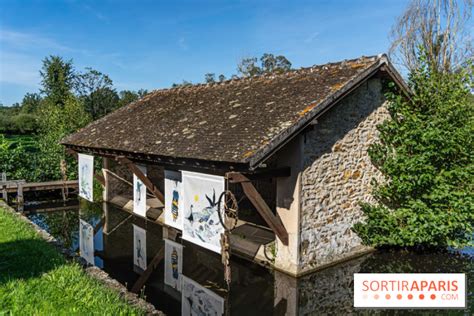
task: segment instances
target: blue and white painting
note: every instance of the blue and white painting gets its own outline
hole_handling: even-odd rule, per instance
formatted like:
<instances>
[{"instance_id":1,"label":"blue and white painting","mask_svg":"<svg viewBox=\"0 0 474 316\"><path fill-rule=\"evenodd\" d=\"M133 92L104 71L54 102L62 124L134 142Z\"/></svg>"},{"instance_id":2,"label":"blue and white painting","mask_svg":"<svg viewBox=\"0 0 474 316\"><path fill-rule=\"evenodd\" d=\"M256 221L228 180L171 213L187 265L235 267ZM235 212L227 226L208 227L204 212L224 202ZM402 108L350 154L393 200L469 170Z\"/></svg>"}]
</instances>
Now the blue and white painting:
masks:
<instances>
[{"instance_id":1,"label":"blue and white painting","mask_svg":"<svg viewBox=\"0 0 474 316\"><path fill-rule=\"evenodd\" d=\"M79 196L89 201L93 202L93 183L94 161L94 157L89 155L83 154L78 154L78 168L79 168L78 172L79 178Z\"/></svg>"},{"instance_id":2,"label":"blue and white painting","mask_svg":"<svg viewBox=\"0 0 474 316\"><path fill-rule=\"evenodd\" d=\"M221 251L220 239L224 229L219 220L218 213L218 200L221 194L225 189L224 177L199 173L183 171L182 174L183 195L183 239L187 240L201 246L218 253L222 252Z\"/></svg>"},{"instance_id":3,"label":"blue and white painting","mask_svg":"<svg viewBox=\"0 0 474 316\"><path fill-rule=\"evenodd\" d=\"M164 215L164 220L165 224L181 230L183 229L182 200L183 193L182 192L182 179L181 172L165 170L164 172L165 178L164 182L165 186L165 192L164 196L165 200Z\"/></svg>"},{"instance_id":4,"label":"blue and white painting","mask_svg":"<svg viewBox=\"0 0 474 316\"><path fill-rule=\"evenodd\" d=\"M165 246L164 269L164 283L169 286L177 290L177 291L181 291L182 274L183 260L183 246L180 244L170 240L165 239Z\"/></svg>"},{"instance_id":5,"label":"blue and white painting","mask_svg":"<svg viewBox=\"0 0 474 316\"><path fill-rule=\"evenodd\" d=\"M133 224L133 243L134 247L133 252L133 257L134 265L138 267L142 270L146 270L147 266L147 262L146 241L146 231L142 228Z\"/></svg>"},{"instance_id":6,"label":"blue and white painting","mask_svg":"<svg viewBox=\"0 0 474 316\"><path fill-rule=\"evenodd\" d=\"M133 212L141 216L146 217L146 187L142 181L134 174L133 177ZM137 165L137 167L141 170L144 175L146 175L146 166L141 165Z\"/></svg>"},{"instance_id":7,"label":"blue and white painting","mask_svg":"<svg viewBox=\"0 0 474 316\"><path fill-rule=\"evenodd\" d=\"M79 244L80 256L86 260L89 264L94 265L94 230L92 226L84 220L80 219L79 228Z\"/></svg>"},{"instance_id":8,"label":"blue and white painting","mask_svg":"<svg viewBox=\"0 0 474 316\"><path fill-rule=\"evenodd\" d=\"M204 315L219 316L224 314L224 299L212 291L202 286L198 283L183 275L182 290L182 308L181 315Z\"/></svg>"}]
</instances>

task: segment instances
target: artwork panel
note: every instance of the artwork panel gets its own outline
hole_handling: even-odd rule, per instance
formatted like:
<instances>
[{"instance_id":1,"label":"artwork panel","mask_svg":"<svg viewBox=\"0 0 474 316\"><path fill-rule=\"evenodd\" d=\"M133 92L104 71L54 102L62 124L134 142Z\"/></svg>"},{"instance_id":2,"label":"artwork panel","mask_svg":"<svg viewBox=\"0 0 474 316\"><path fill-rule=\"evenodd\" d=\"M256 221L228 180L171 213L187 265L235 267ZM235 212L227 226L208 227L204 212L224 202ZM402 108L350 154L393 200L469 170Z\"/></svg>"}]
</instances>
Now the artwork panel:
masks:
<instances>
[{"instance_id":1,"label":"artwork panel","mask_svg":"<svg viewBox=\"0 0 474 316\"><path fill-rule=\"evenodd\" d=\"M89 155L83 154L78 154L78 165L79 171L78 169L79 181L79 196L89 201L93 202L93 183L94 161L94 157Z\"/></svg>"},{"instance_id":2,"label":"artwork panel","mask_svg":"<svg viewBox=\"0 0 474 316\"><path fill-rule=\"evenodd\" d=\"M134 248L133 252L134 256L133 257L134 265L138 267L142 270L146 270L147 266L147 262L146 241L146 230L136 225L133 225L133 242Z\"/></svg>"},{"instance_id":3,"label":"artwork panel","mask_svg":"<svg viewBox=\"0 0 474 316\"><path fill-rule=\"evenodd\" d=\"M182 171L183 179L183 239L187 240L215 252L220 253L221 251L220 239L224 229L219 220L218 213L218 200L225 187L224 177L191 172Z\"/></svg>"},{"instance_id":4,"label":"artwork panel","mask_svg":"<svg viewBox=\"0 0 474 316\"><path fill-rule=\"evenodd\" d=\"M133 202L134 200L133 207L133 212L143 217L146 217L146 194L147 190L146 187L142 181L134 174L133 177ZM146 176L147 172L146 166L142 165L137 165L137 166Z\"/></svg>"},{"instance_id":5,"label":"artwork panel","mask_svg":"<svg viewBox=\"0 0 474 316\"><path fill-rule=\"evenodd\" d=\"M224 299L212 291L202 286L198 283L183 275L182 280L182 315L206 315L219 316L224 314Z\"/></svg>"},{"instance_id":6,"label":"artwork panel","mask_svg":"<svg viewBox=\"0 0 474 316\"><path fill-rule=\"evenodd\" d=\"M165 213L164 218L165 224L181 230L183 229L182 212L182 179L181 172L177 171L164 170L165 178L165 206L164 211Z\"/></svg>"},{"instance_id":7,"label":"artwork panel","mask_svg":"<svg viewBox=\"0 0 474 316\"><path fill-rule=\"evenodd\" d=\"M181 291L182 278L183 256L183 247L181 244L165 239L165 245L164 278L164 282L171 287L177 290L177 291Z\"/></svg>"},{"instance_id":8,"label":"artwork panel","mask_svg":"<svg viewBox=\"0 0 474 316\"><path fill-rule=\"evenodd\" d=\"M94 230L92 226L84 220L80 219L79 236L79 244L80 256L86 260L89 264L94 265Z\"/></svg>"}]
</instances>

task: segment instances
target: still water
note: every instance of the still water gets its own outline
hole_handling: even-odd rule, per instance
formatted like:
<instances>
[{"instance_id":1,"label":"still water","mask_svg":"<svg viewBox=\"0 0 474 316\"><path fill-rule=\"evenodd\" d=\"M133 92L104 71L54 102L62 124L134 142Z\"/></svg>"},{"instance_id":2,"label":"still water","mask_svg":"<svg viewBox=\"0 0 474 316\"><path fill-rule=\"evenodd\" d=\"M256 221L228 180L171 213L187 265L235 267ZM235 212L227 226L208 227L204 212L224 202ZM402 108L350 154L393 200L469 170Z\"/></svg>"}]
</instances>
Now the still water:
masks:
<instances>
[{"instance_id":1,"label":"still water","mask_svg":"<svg viewBox=\"0 0 474 316\"><path fill-rule=\"evenodd\" d=\"M224 280L224 270L219 255L178 238L173 242L165 241L162 227L158 224L133 215L110 204L93 204L82 201L79 207L75 202L58 211L53 210L54 205L41 203L27 207L24 212L31 220L50 233L73 251L79 251L79 236L80 218L93 227L94 263L128 288L140 287L140 281L146 279L141 295L158 309L169 315L179 315L185 313L219 315L341 315L353 314L368 315L433 315L437 314L464 315L474 315L474 250L421 253L402 251L378 251L360 258L296 279L235 257L231 258L232 281L229 289ZM467 274L468 309L463 310L414 310L357 310L353 309L353 273L389 273L454 272ZM148 278L143 278L143 268L161 256L165 256L152 271ZM143 244L137 248L137 231L145 233ZM175 282L179 276L183 282Z\"/></svg>"}]
</instances>

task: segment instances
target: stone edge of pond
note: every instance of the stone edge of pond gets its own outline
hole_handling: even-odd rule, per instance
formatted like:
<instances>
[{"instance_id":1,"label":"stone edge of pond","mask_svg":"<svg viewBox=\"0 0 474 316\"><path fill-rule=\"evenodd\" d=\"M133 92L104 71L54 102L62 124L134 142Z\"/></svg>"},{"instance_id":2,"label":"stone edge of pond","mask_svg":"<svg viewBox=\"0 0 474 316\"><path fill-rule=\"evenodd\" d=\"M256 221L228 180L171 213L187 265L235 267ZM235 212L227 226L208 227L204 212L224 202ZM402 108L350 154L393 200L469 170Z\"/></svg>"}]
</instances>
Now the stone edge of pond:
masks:
<instances>
[{"instance_id":1,"label":"stone edge of pond","mask_svg":"<svg viewBox=\"0 0 474 316\"><path fill-rule=\"evenodd\" d=\"M2 200L0 200L0 208L3 208L31 226L39 235L43 240L52 245L67 259L77 262L83 269L87 275L94 279L99 281L102 284L115 292L129 304L143 310L148 315L165 315L164 313L156 309L152 304L147 302L136 294L129 292L126 287L116 280L111 277L108 273L95 266L92 266L74 252L64 247L62 243L53 236L33 222L21 213L16 211Z\"/></svg>"}]
</instances>

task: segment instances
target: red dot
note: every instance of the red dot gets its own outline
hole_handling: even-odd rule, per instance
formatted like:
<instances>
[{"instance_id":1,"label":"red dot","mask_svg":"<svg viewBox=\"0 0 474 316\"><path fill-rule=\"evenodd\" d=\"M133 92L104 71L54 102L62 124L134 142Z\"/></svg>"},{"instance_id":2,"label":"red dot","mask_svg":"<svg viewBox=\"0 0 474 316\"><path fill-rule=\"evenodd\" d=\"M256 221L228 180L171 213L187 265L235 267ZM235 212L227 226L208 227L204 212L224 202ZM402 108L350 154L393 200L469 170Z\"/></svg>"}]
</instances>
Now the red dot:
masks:
<instances>
[{"instance_id":1,"label":"red dot","mask_svg":"<svg viewBox=\"0 0 474 316\"><path fill-rule=\"evenodd\" d=\"M387 300L391 298L390 294L386 294L385 297Z\"/></svg>"},{"instance_id":2,"label":"red dot","mask_svg":"<svg viewBox=\"0 0 474 316\"><path fill-rule=\"evenodd\" d=\"M401 294L397 294L397 299L400 300L402 299L402 295Z\"/></svg>"},{"instance_id":3,"label":"red dot","mask_svg":"<svg viewBox=\"0 0 474 316\"><path fill-rule=\"evenodd\" d=\"M379 299L379 295L377 294L375 294L374 297L374 299L378 300Z\"/></svg>"},{"instance_id":4,"label":"red dot","mask_svg":"<svg viewBox=\"0 0 474 316\"><path fill-rule=\"evenodd\" d=\"M419 297L419 299L423 300L424 299L424 295L422 294L420 294Z\"/></svg>"},{"instance_id":5,"label":"red dot","mask_svg":"<svg viewBox=\"0 0 474 316\"><path fill-rule=\"evenodd\" d=\"M430 298L433 300L437 297L436 296L435 294L431 294Z\"/></svg>"},{"instance_id":6,"label":"red dot","mask_svg":"<svg viewBox=\"0 0 474 316\"><path fill-rule=\"evenodd\" d=\"M413 295L412 294L408 294L408 299L411 299L409 300L413 299Z\"/></svg>"}]
</instances>

